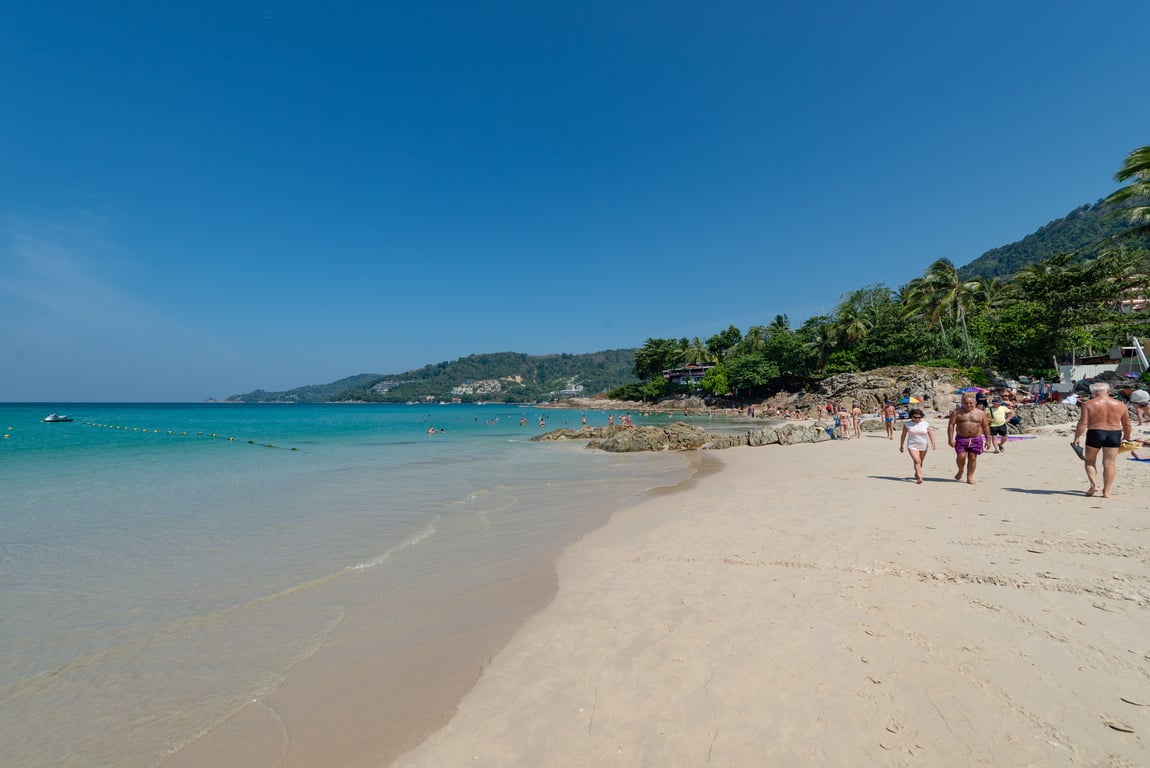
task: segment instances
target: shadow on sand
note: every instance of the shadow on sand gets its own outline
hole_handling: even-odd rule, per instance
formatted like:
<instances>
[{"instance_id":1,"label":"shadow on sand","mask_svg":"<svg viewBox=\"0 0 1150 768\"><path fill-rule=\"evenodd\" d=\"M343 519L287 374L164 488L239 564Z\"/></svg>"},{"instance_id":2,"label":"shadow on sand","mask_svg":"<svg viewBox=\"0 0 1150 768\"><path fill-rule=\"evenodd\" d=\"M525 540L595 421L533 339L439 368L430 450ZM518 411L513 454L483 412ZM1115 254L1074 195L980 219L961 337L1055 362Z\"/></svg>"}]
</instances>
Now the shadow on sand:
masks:
<instances>
[{"instance_id":1,"label":"shadow on sand","mask_svg":"<svg viewBox=\"0 0 1150 768\"><path fill-rule=\"evenodd\" d=\"M1002 490L1017 493L1022 493L1032 495L1061 495L1080 496L1085 498L1085 494L1083 490L1049 490L1037 489L1015 488L1007 487Z\"/></svg>"},{"instance_id":2,"label":"shadow on sand","mask_svg":"<svg viewBox=\"0 0 1150 768\"><path fill-rule=\"evenodd\" d=\"M888 476L873 476L867 476L872 479L903 483L915 483L913 475L908 477L904 476L900 477ZM924 479L924 484L929 483L955 483L956 481L951 478L930 477L926 476Z\"/></svg>"}]
</instances>

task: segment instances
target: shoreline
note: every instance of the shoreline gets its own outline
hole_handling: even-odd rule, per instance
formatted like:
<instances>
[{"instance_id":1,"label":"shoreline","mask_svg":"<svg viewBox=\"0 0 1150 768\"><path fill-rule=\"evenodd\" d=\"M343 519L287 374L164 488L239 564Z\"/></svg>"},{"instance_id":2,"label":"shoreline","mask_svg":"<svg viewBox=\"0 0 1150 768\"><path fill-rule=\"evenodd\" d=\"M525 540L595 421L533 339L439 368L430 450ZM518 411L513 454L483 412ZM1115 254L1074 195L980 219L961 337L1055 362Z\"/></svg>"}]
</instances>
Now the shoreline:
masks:
<instances>
[{"instance_id":1,"label":"shoreline","mask_svg":"<svg viewBox=\"0 0 1150 768\"><path fill-rule=\"evenodd\" d=\"M397 768L451 765L797 765L904 764L913 757L930 766L1150 764L1150 647L1143 632L1150 605L1150 527L1142 518L1150 481L1145 465L1120 460L1116 499L1085 498L1085 474L1067 446L1070 425L1056 425L980 459L976 486L953 481L953 455L944 442L928 457L925 485L910 482L910 461L881 433L829 444L838 447L733 448L714 454L722 468L676 493L652 498L614 514L608 523L569 547L558 561L558 595L528 620L486 669L447 725L391 764Z\"/></svg>"},{"instance_id":2,"label":"shoreline","mask_svg":"<svg viewBox=\"0 0 1150 768\"><path fill-rule=\"evenodd\" d=\"M545 608L558 592L556 563L570 545L607 523L619 511L649 499L673 495L716 466L708 455L698 453L676 455L687 459L686 476L675 483L619 497L599 498L580 510L579 520L552 549L468 564L469 584L428 572L417 594L402 596L397 604L395 594L362 600L354 613L348 613L335 633L315 652L288 668L277 690L247 704L160 762L166 768L238 768L341 767L386 765L446 724L490 663L525 622ZM389 588L366 577L362 593ZM402 617L402 623L387 620L392 615Z\"/></svg>"}]
</instances>

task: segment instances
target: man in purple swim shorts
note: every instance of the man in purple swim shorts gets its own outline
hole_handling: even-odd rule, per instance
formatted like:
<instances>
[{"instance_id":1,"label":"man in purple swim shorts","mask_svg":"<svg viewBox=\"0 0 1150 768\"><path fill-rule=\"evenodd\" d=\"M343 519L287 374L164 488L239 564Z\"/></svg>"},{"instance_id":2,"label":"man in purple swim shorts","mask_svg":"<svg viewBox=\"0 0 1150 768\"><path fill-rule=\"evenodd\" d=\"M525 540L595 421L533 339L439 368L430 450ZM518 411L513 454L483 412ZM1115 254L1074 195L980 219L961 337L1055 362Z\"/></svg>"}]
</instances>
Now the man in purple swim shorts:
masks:
<instances>
[{"instance_id":1,"label":"man in purple swim shorts","mask_svg":"<svg viewBox=\"0 0 1150 768\"><path fill-rule=\"evenodd\" d=\"M985 412L975 407L975 398L973 394L964 394L959 408L951 412L948 423L948 443L955 449L957 472L954 480L962 480L964 472L967 484L975 484L974 475L979 455L990 441L990 431L989 420Z\"/></svg>"},{"instance_id":2,"label":"man in purple swim shorts","mask_svg":"<svg viewBox=\"0 0 1150 768\"><path fill-rule=\"evenodd\" d=\"M957 454L966 453L972 454L976 456L982 454L985 446L983 435L976 435L972 437L956 436L954 446Z\"/></svg>"}]
</instances>

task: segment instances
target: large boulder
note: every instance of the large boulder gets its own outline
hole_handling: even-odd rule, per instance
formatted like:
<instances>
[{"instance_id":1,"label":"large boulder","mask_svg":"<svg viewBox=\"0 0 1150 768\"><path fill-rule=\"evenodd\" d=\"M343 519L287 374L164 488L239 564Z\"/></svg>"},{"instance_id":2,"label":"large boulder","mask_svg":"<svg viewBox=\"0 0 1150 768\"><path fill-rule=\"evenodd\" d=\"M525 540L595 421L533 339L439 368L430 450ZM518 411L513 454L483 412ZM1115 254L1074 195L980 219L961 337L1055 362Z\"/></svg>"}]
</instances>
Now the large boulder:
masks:
<instances>
[{"instance_id":1,"label":"large boulder","mask_svg":"<svg viewBox=\"0 0 1150 768\"><path fill-rule=\"evenodd\" d=\"M559 429L532 437L531 441L558 441L573 440L588 441L587 447L613 452L661 451L672 450L697 450L709 441L710 437L702 427L677 422L664 427L637 426L584 427L580 429Z\"/></svg>"},{"instance_id":2,"label":"large boulder","mask_svg":"<svg viewBox=\"0 0 1150 768\"><path fill-rule=\"evenodd\" d=\"M917 366L893 366L865 372L836 374L821 381L816 391L795 393L781 392L763 401L759 415L769 418L779 411L790 412L798 411L809 416L812 408L823 408L830 400L850 407L857 402L866 414L878 412L886 402L895 402L907 396L918 398L924 411L949 412L957 401L956 390L969 385L969 381L954 369Z\"/></svg>"},{"instance_id":3,"label":"large boulder","mask_svg":"<svg viewBox=\"0 0 1150 768\"><path fill-rule=\"evenodd\" d=\"M582 441L597 439L604 437L608 434L609 430L622 429L626 427L589 427L585 426L579 429L561 428L531 437L531 441L540 442L577 440Z\"/></svg>"},{"instance_id":4,"label":"large boulder","mask_svg":"<svg viewBox=\"0 0 1150 768\"><path fill-rule=\"evenodd\" d=\"M662 451L672 450L679 451L699 449L710 440L707 432L700 427L679 422L666 427L632 426L608 428L608 434L603 438L590 441L588 447L613 452Z\"/></svg>"},{"instance_id":5,"label":"large boulder","mask_svg":"<svg viewBox=\"0 0 1150 768\"><path fill-rule=\"evenodd\" d=\"M817 395L825 402L858 403L864 412L878 412L886 402L895 402L907 396L918 398L924 411L949 412L956 402L955 391L970 384L957 370L948 368L931 368L919 366L894 366L866 372L837 374L820 382Z\"/></svg>"},{"instance_id":6,"label":"large boulder","mask_svg":"<svg viewBox=\"0 0 1150 768\"><path fill-rule=\"evenodd\" d=\"M738 446L785 445L829 441L831 437L827 429L819 424L790 423L765 427L741 433L719 435L706 433L701 427L678 422L665 427L639 426L587 427L579 429L559 429L532 437L531 441L551 441L580 440L587 441L587 447L611 452L684 451L705 449L719 449Z\"/></svg>"},{"instance_id":7,"label":"large boulder","mask_svg":"<svg viewBox=\"0 0 1150 768\"><path fill-rule=\"evenodd\" d=\"M829 429L819 424L806 424L788 423L779 425L765 427L738 434L721 435L712 435L710 441L704 447L710 449L719 449L738 446L789 445L801 443L816 443L832 440Z\"/></svg>"},{"instance_id":8,"label":"large boulder","mask_svg":"<svg viewBox=\"0 0 1150 768\"><path fill-rule=\"evenodd\" d=\"M1079 406L1059 403L1047 403L1045 404L1019 406L1017 412L1021 422L1019 426L1024 430L1028 428L1053 425L1060 425L1077 421L1079 417Z\"/></svg>"}]
</instances>

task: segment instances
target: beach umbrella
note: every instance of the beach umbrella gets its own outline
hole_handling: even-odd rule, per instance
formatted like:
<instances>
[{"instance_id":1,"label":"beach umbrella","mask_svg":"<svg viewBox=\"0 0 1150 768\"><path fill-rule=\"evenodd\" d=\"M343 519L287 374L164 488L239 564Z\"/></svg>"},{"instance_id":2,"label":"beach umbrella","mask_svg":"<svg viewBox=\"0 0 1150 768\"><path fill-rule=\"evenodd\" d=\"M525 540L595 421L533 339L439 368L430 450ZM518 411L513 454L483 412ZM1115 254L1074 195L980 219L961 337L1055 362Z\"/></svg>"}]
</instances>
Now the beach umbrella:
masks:
<instances>
[{"instance_id":1,"label":"beach umbrella","mask_svg":"<svg viewBox=\"0 0 1150 768\"><path fill-rule=\"evenodd\" d=\"M918 404L922 401L918 398L910 396L898 400L898 404Z\"/></svg>"},{"instance_id":2,"label":"beach umbrella","mask_svg":"<svg viewBox=\"0 0 1150 768\"><path fill-rule=\"evenodd\" d=\"M987 391L975 386L970 387L964 388L957 390L957 394L970 393L978 393Z\"/></svg>"}]
</instances>

